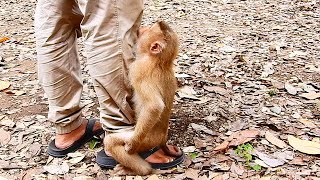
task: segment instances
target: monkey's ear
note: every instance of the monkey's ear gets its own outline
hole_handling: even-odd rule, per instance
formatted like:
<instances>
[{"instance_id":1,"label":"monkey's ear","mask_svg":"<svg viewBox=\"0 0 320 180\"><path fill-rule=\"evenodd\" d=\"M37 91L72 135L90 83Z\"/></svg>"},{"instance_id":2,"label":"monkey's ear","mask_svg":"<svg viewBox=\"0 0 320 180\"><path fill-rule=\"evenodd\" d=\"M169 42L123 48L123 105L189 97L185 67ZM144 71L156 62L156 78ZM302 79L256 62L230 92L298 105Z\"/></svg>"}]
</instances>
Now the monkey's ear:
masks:
<instances>
[{"instance_id":1,"label":"monkey's ear","mask_svg":"<svg viewBox=\"0 0 320 180\"><path fill-rule=\"evenodd\" d=\"M164 47L164 43L163 43L159 41L156 41L152 43L150 47L150 52L153 54L157 54L161 53Z\"/></svg>"}]
</instances>

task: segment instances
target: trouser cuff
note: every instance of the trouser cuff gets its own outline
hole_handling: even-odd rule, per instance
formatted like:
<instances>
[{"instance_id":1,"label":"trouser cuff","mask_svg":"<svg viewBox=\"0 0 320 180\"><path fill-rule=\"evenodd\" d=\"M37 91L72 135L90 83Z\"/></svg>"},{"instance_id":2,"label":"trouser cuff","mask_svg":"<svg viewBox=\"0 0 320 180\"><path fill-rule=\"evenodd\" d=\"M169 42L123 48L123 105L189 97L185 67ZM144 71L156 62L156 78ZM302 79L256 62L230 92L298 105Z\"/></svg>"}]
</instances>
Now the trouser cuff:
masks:
<instances>
[{"instance_id":1,"label":"trouser cuff","mask_svg":"<svg viewBox=\"0 0 320 180\"><path fill-rule=\"evenodd\" d=\"M80 117L78 118L67 125L66 126L62 126L56 125L56 134L65 134L69 133L74 130L76 129L83 123L84 119L83 117Z\"/></svg>"}]
</instances>

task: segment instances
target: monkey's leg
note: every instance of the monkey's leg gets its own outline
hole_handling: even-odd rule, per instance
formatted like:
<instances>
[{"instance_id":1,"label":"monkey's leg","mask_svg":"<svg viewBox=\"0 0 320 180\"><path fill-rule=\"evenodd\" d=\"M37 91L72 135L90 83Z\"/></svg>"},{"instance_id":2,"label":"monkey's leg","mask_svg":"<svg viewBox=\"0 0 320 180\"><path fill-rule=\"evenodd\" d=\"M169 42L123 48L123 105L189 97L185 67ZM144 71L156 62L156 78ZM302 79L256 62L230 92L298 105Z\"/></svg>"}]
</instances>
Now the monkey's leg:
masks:
<instances>
[{"instance_id":1,"label":"monkey's leg","mask_svg":"<svg viewBox=\"0 0 320 180\"><path fill-rule=\"evenodd\" d=\"M129 134L126 132L122 133L118 133L110 134L105 137L105 141L104 143L105 147L105 150L109 152L115 160L125 167L126 167L132 170L135 174L142 175L147 175L152 173L152 169L149 163L147 162L143 159L137 154L131 154L131 155L126 152L124 147L125 141L132 133Z\"/></svg>"},{"instance_id":2,"label":"monkey's leg","mask_svg":"<svg viewBox=\"0 0 320 180\"><path fill-rule=\"evenodd\" d=\"M165 107L164 103L161 98L161 96L154 95L154 97L141 100L143 102L145 102L143 108L137 116L137 121L133 137L127 142L126 143L125 147L126 151L130 154L136 153L139 146L144 140L147 134L149 134L150 130L159 122L160 118L162 112ZM148 92L139 92L143 94ZM150 92L152 92L151 89Z\"/></svg>"}]
</instances>

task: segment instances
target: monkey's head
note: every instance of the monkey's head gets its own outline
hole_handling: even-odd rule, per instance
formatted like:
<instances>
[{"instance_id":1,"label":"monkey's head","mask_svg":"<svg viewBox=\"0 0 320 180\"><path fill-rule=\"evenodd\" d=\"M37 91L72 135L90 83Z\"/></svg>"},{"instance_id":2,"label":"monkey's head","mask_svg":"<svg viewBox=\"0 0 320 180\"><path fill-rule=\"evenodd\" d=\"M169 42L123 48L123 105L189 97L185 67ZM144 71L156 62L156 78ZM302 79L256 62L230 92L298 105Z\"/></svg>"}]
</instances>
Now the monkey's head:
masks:
<instances>
[{"instance_id":1,"label":"monkey's head","mask_svg":"<svg viewBox=\"0 0 320 180\"><path fill-rule=\"evenodd\" d=\"M138 55L139 53L153 57L154 57L165 63L172 63L173 61L176 57L178 53L178 48L179 44L177 34L170 28L168 24L163 21L159 21L149 27L141 28L138 33L137 50Z\"/></svg>"}]
</instances>

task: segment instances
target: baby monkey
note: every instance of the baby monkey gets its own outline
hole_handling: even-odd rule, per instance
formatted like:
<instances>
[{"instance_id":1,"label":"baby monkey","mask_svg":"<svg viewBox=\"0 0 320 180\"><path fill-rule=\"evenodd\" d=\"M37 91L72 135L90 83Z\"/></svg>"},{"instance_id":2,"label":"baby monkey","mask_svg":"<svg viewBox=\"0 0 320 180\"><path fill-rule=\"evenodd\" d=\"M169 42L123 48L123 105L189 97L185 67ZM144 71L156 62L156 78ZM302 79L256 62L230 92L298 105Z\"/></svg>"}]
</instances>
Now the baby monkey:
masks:
<instances>
[{"instance_id":1,"label":"baby monkey","mask_svg":"<svg viewBox=\"0 0 320 180\"><path fill-rule=\"evenodd\" d=\"M137 47L136 60L129 66L129 79L134 91L133 98L136 122L135 129L128 132L115 133L107 135L104 141L105 149L107 152L111 153L112 157L124 167L129 170L130 174L146 175L151 174L153 170L150 164L139 156L138 153L146 151L158 146L162 149L165 154L172 157L179 157L183 154L178 148L174 147L174 151L170 150L166 145L168 132L169 120L174 99L175 92L177 88L176 80L173 69L174 59L177 57L179 44L177 35L165 22L160 21L147 28L140 29L139 36L137 42Z\"/></svg>"}]
</instances>

